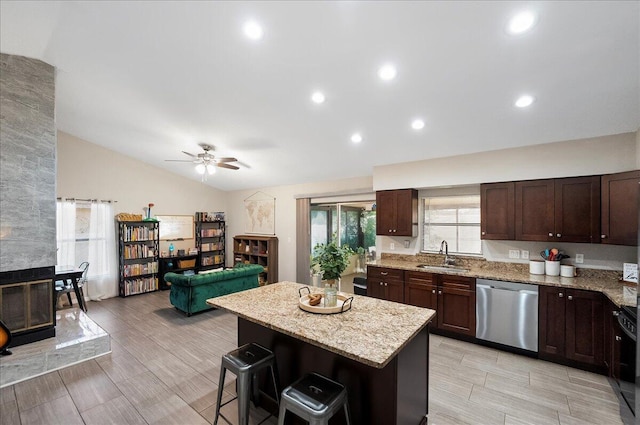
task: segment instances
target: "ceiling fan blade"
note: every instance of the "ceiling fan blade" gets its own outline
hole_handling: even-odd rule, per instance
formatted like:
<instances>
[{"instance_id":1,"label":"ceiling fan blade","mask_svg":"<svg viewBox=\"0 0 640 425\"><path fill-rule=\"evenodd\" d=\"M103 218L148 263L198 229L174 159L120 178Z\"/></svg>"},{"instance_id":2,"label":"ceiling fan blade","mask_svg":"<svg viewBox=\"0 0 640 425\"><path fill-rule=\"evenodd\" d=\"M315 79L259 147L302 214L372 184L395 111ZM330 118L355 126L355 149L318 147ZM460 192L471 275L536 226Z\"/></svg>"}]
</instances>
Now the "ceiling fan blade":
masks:
<instances>
[{"instance_id":1,"label":"ceiling fan blade","mask_svg":"<svg viewBox=\"0 0 640 425\"><path fill-rule=\"evenodd\" d=\"M219 167L224 168L235 170L238 170L239 168L239 167L225 163L219 163L215 164Z\"/></svg>"},{"instance_id":2,"label":"ceiling fan blade","mask_svg":"<svg viewBox=\"0 0 640 425\"><path fill-rule=\"evenodd\" d=\"M184 151L181 152L189 156L196 158L197 156L188 152Z\"/></svg>"},{"instance_id":3,"label":"ceiling fan blade","mask_svg":"<svg viewBox=\"0 0 640 425\"><path fill-rule=\"evenodd\" d=\"M183 162L192 163L195 161L191 160L176 160L168 159L164 161L171 162Z\"/></svg>"},{"instance_id":4,"label":"ceiling fan blade","mask_svg":"<svg viewBox=\"0 0 640 425\"><path fill-rule=\"evenodd\" d=\"M224 157L222 158L216 158L215 160L218 162L223 162L221 163L228 162L234 162L239 161L235 158L229 157Z\"/></svg>"}]
</instances>

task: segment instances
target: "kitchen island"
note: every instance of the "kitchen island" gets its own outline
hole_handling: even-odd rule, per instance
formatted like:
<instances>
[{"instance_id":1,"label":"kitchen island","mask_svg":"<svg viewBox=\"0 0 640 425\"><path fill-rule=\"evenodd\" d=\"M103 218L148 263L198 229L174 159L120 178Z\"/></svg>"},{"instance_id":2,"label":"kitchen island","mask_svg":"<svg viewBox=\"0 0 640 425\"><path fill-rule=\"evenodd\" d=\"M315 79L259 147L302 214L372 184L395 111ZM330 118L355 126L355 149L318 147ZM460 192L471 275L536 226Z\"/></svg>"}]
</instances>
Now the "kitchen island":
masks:
<instances>
[{"instance_id":1,"label":"kitchen island","mask_svg":"<svg viewBox=\"0 0 640 425\"><path fill-rule=\"evenodd\" d=\"M343 383L347 388L353 423L382 424L418 424L426 417L428 406L428 377L429 335L427 326L436 313L432 310L355 295L351 309L343 313L328 315L313 314L300 309L298 305L300 284L292 282L279 283L207 300L210 305L224 309L238 316L238 346L254 341L274 351L278 366L281 389L308 372L317 372ZM311 292L321 292L320 288L311 288Z\"/></svg>"}]
</instances>

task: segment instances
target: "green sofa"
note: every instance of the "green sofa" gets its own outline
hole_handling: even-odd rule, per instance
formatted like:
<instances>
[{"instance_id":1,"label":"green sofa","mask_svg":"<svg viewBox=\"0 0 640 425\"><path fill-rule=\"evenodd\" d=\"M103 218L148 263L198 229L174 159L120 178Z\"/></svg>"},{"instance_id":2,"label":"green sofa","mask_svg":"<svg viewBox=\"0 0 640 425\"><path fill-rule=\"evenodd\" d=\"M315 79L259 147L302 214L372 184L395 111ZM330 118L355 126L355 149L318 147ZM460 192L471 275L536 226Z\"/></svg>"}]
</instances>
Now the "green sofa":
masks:
<instances>
[{"instance_id":1,"label":"green sofa","mask_svg":"<svg viewBox=\"0 0 640 425\"><path fill-rule=\"evenodd\" d=\"M242 264L238 263L234 268L216 272L187 276L170 272L165 274L164 279L171 284L170 293L170 301L173 306L190 316L194 313L213 308L206 303L207 299L258 287L258 275L265 270L262 266L253 264Z\"/></svg>"}]
</instances>

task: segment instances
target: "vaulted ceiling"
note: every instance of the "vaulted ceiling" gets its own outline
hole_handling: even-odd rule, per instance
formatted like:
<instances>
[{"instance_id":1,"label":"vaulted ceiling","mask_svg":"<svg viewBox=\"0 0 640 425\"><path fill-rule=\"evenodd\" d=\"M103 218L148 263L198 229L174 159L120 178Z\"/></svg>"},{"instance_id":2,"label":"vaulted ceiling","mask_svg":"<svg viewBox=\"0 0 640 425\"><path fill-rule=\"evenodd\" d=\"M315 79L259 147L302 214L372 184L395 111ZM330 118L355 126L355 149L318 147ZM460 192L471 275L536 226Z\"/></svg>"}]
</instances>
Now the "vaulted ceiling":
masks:
<instances>
[{"instance_id":1,"label":"vaulted ceiling","mask_svg":"<svg viewBox=\"0 0 640 425\"><path fill-rule=\"evenodd\" d=\"M110 2L17 2L3 0L0 4L0 51L40 59L57 67L57 123L60 130L181 175L200 180L191 163L165 162L169 159L190 159L180 151L200 153L199 142L216 146L215 155L238 158L240 170L219 169L206 183L224 190L230 190L372 175L372 166L634 131L640 126L640 7L638 2L591 1L587 2L426 1L210 2L132 1ZM514 35L505 30L511 18L526 9L534 14L534 25L529 31ZM246 37L243 26L250 20L261 26L263 37L257 40ZM398 74L390 81L379 79L378 70L385 64L393 64ZM526 109L513 106L517 98L526 93L535 101ZM313 92L321 90L326 100L319 105L310 100ZM419 117L425 127L416 131L410 124ZM350 141L355 132L361 134L361 143Z\"/></svg>"}]
</instances>

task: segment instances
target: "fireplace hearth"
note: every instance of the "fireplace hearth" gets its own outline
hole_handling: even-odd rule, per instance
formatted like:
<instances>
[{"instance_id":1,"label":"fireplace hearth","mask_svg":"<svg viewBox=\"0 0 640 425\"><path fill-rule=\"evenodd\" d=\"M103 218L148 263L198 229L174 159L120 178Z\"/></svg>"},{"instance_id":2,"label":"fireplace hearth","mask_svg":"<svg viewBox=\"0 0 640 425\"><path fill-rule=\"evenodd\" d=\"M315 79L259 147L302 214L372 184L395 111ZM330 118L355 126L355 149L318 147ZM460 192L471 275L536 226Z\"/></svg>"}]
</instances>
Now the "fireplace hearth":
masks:
<instances>
[{"instance_id":1,"label":"fireplace hearth","mask_svg":"<svg viewBox=\"0 0 640 425\"><path fill-rule=\"evenodd\" d=\"M55 321L54 266L21 270L0 272L0 318L11 332L12 336L11 347L37 341L55 336Z\"/></svg>"}]
</instances>

